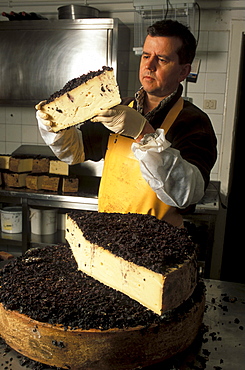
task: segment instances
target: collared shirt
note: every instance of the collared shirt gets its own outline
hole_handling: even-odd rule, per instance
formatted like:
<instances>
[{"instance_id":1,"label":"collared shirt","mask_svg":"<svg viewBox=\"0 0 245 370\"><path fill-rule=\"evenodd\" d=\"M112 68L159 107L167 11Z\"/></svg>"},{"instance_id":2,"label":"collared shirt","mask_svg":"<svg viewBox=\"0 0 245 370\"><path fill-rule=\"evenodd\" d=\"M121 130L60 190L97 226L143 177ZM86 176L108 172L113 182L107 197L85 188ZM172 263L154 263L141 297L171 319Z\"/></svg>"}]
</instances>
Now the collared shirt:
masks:
<instances>
[{"instance_id":1,"label":"collared shirt","mask_svg":"<svg viewBox=\"0 0 245 370\"><path fill-rule=\"evenodd\" d=\"M145 114L144 117L149 121L151 121L155 115L157 113L170 101L177 92L178 91L178 87L173 93L166 97L161 100L157 107ZM145 91L142 85L141 88L137 91L135 95L135 99L137 104L137 111L141 113L143 115L144 104L144 100L146 92Z\"/></svg>"}]
</instances>

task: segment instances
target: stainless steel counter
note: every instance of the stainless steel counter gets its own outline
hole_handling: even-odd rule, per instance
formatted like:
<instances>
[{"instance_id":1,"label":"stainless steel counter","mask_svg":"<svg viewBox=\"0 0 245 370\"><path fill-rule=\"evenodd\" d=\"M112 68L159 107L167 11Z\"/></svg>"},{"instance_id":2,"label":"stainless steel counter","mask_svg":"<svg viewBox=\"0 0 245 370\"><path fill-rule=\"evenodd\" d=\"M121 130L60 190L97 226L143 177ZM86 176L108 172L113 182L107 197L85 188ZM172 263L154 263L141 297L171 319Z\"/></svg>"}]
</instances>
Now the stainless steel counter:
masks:
<instances>
[{"instance_id":1,"label":"stainless steel counter","mask_svg":"<svg viewBox=\"0 0 245 370\"><path fill-rule=\"evenodd\" d=\"M224 282L217 280L205 280L207 289L206 302L207 309L204 315L204 329L207 331L198 339L194 343L186 352L166 362L146 368L148 370L182 370L193 369L240 370L245 369L245 285L236 283ZM0 344L0 368L7 370L37 369L36 363L27 361L20 364L20 359L15 351L11 350L6 352L6 345ZM52 370L48 366L44 366L41 370Z\"/></svg>"}]
</instances>

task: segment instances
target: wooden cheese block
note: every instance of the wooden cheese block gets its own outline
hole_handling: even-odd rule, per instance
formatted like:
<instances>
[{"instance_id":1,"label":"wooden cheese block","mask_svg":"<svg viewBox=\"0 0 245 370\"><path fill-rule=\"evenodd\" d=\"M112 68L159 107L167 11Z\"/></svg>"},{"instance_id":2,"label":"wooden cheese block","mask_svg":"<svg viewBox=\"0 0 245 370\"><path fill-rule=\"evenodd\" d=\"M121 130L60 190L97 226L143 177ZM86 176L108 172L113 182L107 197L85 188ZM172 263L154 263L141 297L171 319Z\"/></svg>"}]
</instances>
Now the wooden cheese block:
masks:
<instances>
[{"instance_id":1,"label":"wooden cheese block","mask_svg":"<svg viewBox=\"0 0 245 370\"><path fill-rule=\"evenodd\" d=\"M49 158L35 158L33 159L33 163L32 172L35 173L47 173L49 172L50 160Z\"/></svg>"},{"instance_id":2,"label":"wooden cheese block","mask_svg":"<svg viewBox=\"0 0 245 370\"><path fill-rule=\"evenodd\" d=\"M19 173L30 172L32 171L33 159L34 158L19 158L11 157L9 163L9 169L10 171Z\"/></svg>"},{"instance_id":3,"label":"wooden cheese block","mask_svg":"<svg viewBox=\"0 0 245 370\"><path fill-rule=\"evenodd\" d=\"M3 173L4 182L5 186L9 187L20 188L25 187L26 185L26 181L27 173Z\"/></svg>"},{"instance_id":4,"label":"wooden cheese block","mask_svg":"<svg viewBox=\"0 0 245 370\"><path fill-rule=\"evenodd\" d=\"M191 345L195 338L202 323L205 306L205 297L203 293L202 299L192 304L191 308L174 318L146 327L141 326L125 329L111 329L102 331L97 329L85 330L77 329L71 330L58 326L54 326L34 320L16 311L6 310L0 303L0 334L9 346L18 352L34 360L48 365L74 370L106 370L110 369L123 370L129 370L161 362L183 351Z\"/></svg>"},{"instance_id":5,"label":"wooden cheese block","mask_svg":"<svg viewBox=\"0 0 245 370\"><path fill-rule=\"evenodd\" d=\"M44 180L44 176L42 175L27 175L26 180L26 186L28 189L35 190L40 190L42 189L42 185Z\"/></svg>"},{"instance_id":6,"label":"wooden cheese block","mask_svg":"<svg viewBox=\"0 0 245 370\"><path fill-rule=\"evenodd\" d=\"M75 193L73 192L78 192L79 180L78 178L62 178L62 192L66 193L70 192Z\"/></svg>"},{"instance_id":7,"label":"wooden cheese block","mask_svg":"<svg viewBox=\"0 0 245 370\"><path fill-rule=\"evenodd\" d=\"M3 261L13 259L14 257L13 255L9 253L4 251L0 251L0 261Z\"/></svg>"},{"instance_id":8,"label":"wooden cheese block","mask_svg":"<svg viewBox=\"0 0 245 370\"><path fill-rule=\"evenodd\" d=\"M0 169L9 169L9 163L11 156L9 155L0 155Z\"/></svg>"},{"instance_id":9,"label":"wooden cheese block","mask_svg":"<svg viewBox=\"0 0 245 370\"><path fill-rule=\"evenodd\" d=\"M52 174L62 175L67 176L69 173L69 165L66 163L59 160L50 160L49 173Z\"/></svg>"},{"instance_id":10,"label":"wooden cheese block","mask_svg":"<svg viewBox=\"0 0 245 370\"><path fill-rule=\"evenodd\" d=\"M43 175L42 178L41 189L44 190L54 191L58 191L59 187L60 178L59 176Z\"/></svg>"}]
</instances>

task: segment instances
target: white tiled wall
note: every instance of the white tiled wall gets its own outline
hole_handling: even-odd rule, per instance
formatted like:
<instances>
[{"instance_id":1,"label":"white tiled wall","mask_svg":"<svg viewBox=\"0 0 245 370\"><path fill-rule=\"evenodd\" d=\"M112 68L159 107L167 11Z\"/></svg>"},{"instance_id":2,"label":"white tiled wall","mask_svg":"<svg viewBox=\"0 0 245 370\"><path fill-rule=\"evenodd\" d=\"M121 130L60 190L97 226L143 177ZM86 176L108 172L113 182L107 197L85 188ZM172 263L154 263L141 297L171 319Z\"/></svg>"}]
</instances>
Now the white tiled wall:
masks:
<instances>
[{"instance_id":1,"label":"white tiled wall","mask_svg":"<svg viewBox=\"0 0 245 370\"><path fill-rule=\"evenodd\" d=\"M200 43L199 43L196 56L201 59L200 72L196 83L188 83L188 96L192 97L194 103L208 114L213 124L217 136L218 144L218 152L220 155L220 149L223 126L223 120L226 86L227 67L229 46L229 42L230 30L223 30L221 31L208 31L200 32ZM219 171L220 157L219 155L212 172L212 180L219 180ZM216 100L217 104L215 109L204 109L204 100Z\"/></svg>"},{"instance_id":2,"label":"white tiled wall","mask_svg":"<svg viewBox=\"0 0 245 370\"><path fill-rule=\"evenodd\" d=\"M39 132L35 115L35 109L30 107L0 107L0 154L10 154L22 144L31 144L35 145L44 144Z\"/></svg>"}]
</instances>

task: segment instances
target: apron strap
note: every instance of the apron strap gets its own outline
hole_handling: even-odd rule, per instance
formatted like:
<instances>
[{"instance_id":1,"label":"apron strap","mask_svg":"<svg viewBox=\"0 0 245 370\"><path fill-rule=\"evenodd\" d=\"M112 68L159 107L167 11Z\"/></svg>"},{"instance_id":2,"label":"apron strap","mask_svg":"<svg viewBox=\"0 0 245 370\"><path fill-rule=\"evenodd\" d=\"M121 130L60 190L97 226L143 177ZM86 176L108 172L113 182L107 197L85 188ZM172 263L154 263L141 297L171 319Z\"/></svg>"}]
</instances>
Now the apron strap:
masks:
<instances>
[{"instance_id":1,"label":"apron strap","mask_svg":"<svg viewBox=\"0 0 245 370\"><path fill-rule=\"evenodd\" d=\"M165 134L166 134L177 117L180 112L183 108L184 102L184 100L181 96L170 110L162 123L160 127L163 129L164 129ZM134 100L133 100L127 105L132 108L133 108L134 102Z\"/></svg>"}]
</instances>

